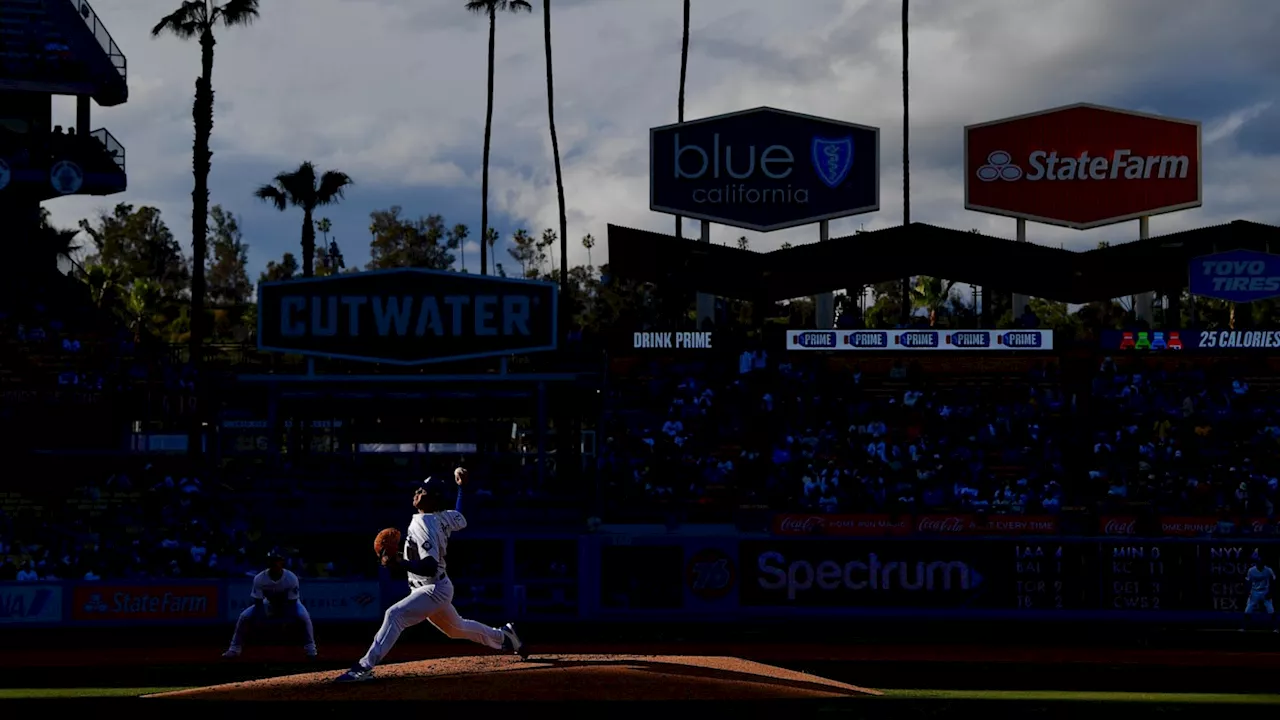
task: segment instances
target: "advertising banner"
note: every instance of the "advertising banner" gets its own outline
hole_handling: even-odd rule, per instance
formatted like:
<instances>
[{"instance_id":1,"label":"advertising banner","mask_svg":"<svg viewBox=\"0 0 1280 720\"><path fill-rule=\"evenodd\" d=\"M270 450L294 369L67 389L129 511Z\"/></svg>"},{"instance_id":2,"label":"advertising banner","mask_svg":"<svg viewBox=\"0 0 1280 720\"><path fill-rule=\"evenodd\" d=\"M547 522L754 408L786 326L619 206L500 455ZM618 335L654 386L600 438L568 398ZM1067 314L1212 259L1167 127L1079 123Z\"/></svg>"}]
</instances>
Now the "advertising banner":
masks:
<instances>
[{"instance_id":1,"label":"advertising banner","mask_svg":"<svg viewBox=\"0 0 1280 720\"><path fill-rule=\"evenodd\" d=\"M1101 336L1101 346L1103 350L1129 352L1212 352L1271 351L1280 350L1280 331L1270 330L1156 330L1150 331L1104 331Z\"/></svg>"},{"instance_id":2,"label":"advertising banner","mask_svg":"<svg viewBox=\"0 0 1280 720\"><path fill-rule=\"evenodd\" d=\"M1086 104L1077 104L965 127L965 208L970 210L1081 229L1092 228L1147 216L1201 206L1201 123Z\"/></svg>"},{"instance_id":3,"label":"advertising banner","mask_svg":"<svg viewBox=\"0 0 1280 720\"><path fill-rule=\"evenodd\" d=\"M552 350L557 347L557 285L549 282L408 268L262 283L258 290L259 348L268 351L410 366L449 361Z\"/></svg>"},{"instance_id":4,"label":"advertising banner","mask_svg":"<svg viewBox=\"0 0 1280 720\"><path fill-rule=\"evenodd\" d=\"M697 332L634 332L628 337L630 349L641 350L715 350L715 333L708 331Z\"/></svg>"},{"instance_id":5,"label":"advertising banner","mask_svg":"<svg viewBox=\"0 0 1280 720\"><path fill-rule=\"evenodd\" d=\"M218 583L134 585L102 584L76 584L72 593L70 618L74 622L141 624L172 622L211 621L221 618L219 587Z\"/></svg>"},{"instance_id":6,"label":"advertising banner","mask_svg":"<svg viewBox=\"0 0 1280 720\"><path fill-rule=\"evenodd\" d=\"M1137 536L1144 535L1158 537L1206 537L1216 534L1244 534L1261 537L1275 537L1280 534L1280 525L1265 518L1246 518L1225 520L1211 516L1167 516L1141 522L1136 516L1103 516L1098 521L1099 534L1106 536Z\"/></svg>"},{"instance_id":7,"label":"advertising banner","mask_svg":"<svg viewBox=\"0 0 1280 720\"><path fill-rule=\"evenodd\" d=\"M1059 531L1058 518L1051 516L1012 515L979 516L967 514L923 514L911 516L895 516L884 514L781 514L774 517L773 530L774 535L789 536L819 535L852 537L872 537L922 535L974 535L978 536L1019 535L1052 535Z\"/></svg>"},{"instance_id":8,"label":"advertising banner","mask_svg":"<svg viewBox=\"0 0 1280 720\"><path fill-rule=\"evenodd\" d=\"M316 621L347 620L376 620L382 617L383 611L380 599L380 585L377 581L306 580L301 581L300 597L310 616ZM253 584L247 580L230 582L227 586L227 608L224 617L229 621L236 619L242 611L253 604L250 594Z\"/></svg>"},{"instance_id":9,"label":"advertising banner","mask_svg":"<svg viewBox=\"0 0 1280 720\"><path fill-rule=\"evenodd\" d=\"M1237 250L1193 258L1189 268L1189 290L1192 295L1239 303L1246 303L1280 296L1280 255L1246 250Z\"/></svg>"},{"instance_id":10,"label":"advertising banner","mask_svg":"<svg viewBox=\"0 0 1280 720\"><path fill-rule=\"evenodd\" d=\"M925 352L1050 351L1054 349L1052 330L929 330L787 330L786 348L790 350L888 352L904 351Z\"/></svg>"},{"instance_id":11,"label":"advertising banner","mask_svg":"<svg viewBox=\"0 0 1280 720\"><path fill-rule=\"evenodd\" d=\"M972 604L983 591L986 567L994 558L978 544L917 541L837 541L772 540L742 542L739 555L742 565L740 601L745 606L848 607L963 607Z\"/></svg>"},{"instance_id":12,"label":"advertising banner","mask_svg":"<svg viewBox=\"0 0 1280 720\"><path fill-rule=\"evenodd\" d=\"M32 624L61 623L63 608L61 586L29 583L0 584L0 624Z\"/></svg>"},{"instance_id":13,"label":"advertising banner","mask_svg":"<svg viewBox=\"0 0 1280 720\"><path fill-rule=\"evenodd\" d=\"M650 129L650 210L765 232L879 210L879 129L764 107Z\"/></svg>"}]
</instances>

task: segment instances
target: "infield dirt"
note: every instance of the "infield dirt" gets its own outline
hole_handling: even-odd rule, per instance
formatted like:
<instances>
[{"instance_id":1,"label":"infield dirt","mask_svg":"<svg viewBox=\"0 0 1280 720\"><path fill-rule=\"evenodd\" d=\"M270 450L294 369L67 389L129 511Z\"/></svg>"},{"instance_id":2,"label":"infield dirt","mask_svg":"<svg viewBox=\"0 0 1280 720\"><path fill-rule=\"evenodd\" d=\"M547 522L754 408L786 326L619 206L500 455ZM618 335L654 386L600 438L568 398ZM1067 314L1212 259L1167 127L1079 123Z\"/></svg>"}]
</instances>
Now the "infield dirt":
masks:
<instances>
[{"instance_id":1,"label":"infield dirt","mask_svg":"<svg viewBox=\"0 0 1280 720\"><path fill-rule=\"evenodd\" d=\"M362 683L334 684L334 672L300 674L151 695L153 699L262 701L432 700L441 701L642 701L828 699L880 696L881 692L740 658L668 655L540 655L525 661L505 656L461 656L379 666L375 679Z\"/></svg>"}]
</instances>

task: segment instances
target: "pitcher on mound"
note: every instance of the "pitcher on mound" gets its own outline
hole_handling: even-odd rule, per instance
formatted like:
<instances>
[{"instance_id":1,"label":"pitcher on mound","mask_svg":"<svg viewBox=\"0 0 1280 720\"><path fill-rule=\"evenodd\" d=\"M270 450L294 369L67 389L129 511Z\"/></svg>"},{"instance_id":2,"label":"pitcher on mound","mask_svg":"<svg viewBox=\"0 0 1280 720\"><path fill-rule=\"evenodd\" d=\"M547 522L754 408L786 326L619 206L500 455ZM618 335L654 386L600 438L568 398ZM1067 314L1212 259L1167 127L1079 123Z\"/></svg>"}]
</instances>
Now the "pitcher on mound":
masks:
<instances>
[{"instance_id":1,"label":"pitcher on mound","mask_svg":"<svg viewBox=\"0 0 1280 720\"><path fill-rule=\"evenodd\" d=\"M383 660L406 628L428 621L450 638L469 640L496 650L511 652L525 657L525 648L510 622L499 629L461 618L452 604L454 589L446 571L447 543L452 533L464 529L467 524L461 512L463 489L468 471L460 467L453 471L458 493L453 509L449 509L444 482L428 477L413 494L413 506L418 512L410 521L401 557L385 549L380 559L384 566L398 566L406 571L410 591L408 596L390 607L366 655L335 681L356 682L372 679L375 667Z\"/></svg>"}]
</instances>

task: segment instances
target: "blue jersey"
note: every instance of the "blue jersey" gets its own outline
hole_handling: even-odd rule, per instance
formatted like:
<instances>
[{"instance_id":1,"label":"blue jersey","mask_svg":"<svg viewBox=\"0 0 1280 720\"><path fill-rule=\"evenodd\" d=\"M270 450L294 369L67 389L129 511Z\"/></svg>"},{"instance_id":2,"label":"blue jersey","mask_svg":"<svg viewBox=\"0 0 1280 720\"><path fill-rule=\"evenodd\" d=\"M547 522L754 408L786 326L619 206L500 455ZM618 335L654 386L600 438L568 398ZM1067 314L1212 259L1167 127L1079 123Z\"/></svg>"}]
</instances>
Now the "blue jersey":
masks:
<instances>
[{"instance_id":1,"label":"blue jersey","mask_svg":"<svg viewBox=\"0 0 1280 720\"><path fill-rule=\"evenodd\" d=\"M1251 589L1254 594L1260 595L1264 595L1269 592L1271 582L1276 579L1276 574L1270 567L1252 567L1248 570L1247 579L1251 585Z\"/></svg>"}]
</instances>

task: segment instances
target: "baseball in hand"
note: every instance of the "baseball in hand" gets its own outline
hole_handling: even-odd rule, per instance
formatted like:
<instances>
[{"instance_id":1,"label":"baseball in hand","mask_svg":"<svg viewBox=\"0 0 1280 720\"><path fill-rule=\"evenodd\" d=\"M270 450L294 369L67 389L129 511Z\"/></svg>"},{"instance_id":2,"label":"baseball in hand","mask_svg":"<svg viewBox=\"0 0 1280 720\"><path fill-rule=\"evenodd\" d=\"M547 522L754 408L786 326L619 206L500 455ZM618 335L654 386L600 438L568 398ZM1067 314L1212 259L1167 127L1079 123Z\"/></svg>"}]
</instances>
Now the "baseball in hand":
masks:
<instances>
[{"instance_id":1,"label":"baseball in hand","mask_svg":"<svg viewBox=\"0 0 1280 720\"><path fill-rule=\"evenodd\" d=\"M465 468L457 467L454 472L455 482L460 486L464 484L467 478L467 471Z\"/></svg>"},{"instance_id":2,"label":"baseball in hand","mask_svg":"<svg viewBox=\"0 0 1280 720\"><path fill-rule=\"evenodd\" d=\"M381 557L396 553L399 547L402 539L402 533L396 528L385 528L379 532L375 538L374 545L375 554Z\"/></svg>"}]
</instances>

